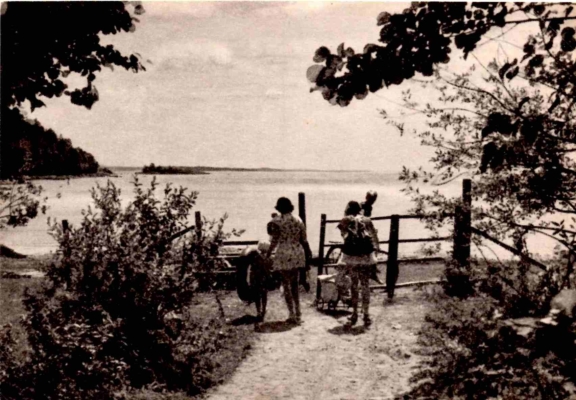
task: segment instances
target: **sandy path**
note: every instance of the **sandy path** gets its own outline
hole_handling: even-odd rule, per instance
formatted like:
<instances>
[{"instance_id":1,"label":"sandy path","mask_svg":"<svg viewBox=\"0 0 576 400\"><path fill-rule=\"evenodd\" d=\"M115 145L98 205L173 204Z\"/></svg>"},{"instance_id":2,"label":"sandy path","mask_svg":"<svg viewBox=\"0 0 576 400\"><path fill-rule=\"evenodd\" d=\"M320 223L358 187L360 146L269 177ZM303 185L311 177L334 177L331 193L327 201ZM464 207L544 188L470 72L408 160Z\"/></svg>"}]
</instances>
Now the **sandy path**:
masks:
<instances>
[{"instance_id":1,"label":"sandy path","mask_svg":"<svg viewBox=\"0 0 576 400\"><path fill-rule=\"evenodd\" d=\"M393 304L385 304L382 294L373 294L371 312L374 323L369 330L364 330L362 324L347 332L343 328L347 313L341 312L337 315L328 315L308 306L303 309L303 325L291 328L280 321L286 317L278 293L272 294L270 312L251 353L235 372L231 379L216 388L206 397L210 400L237 399L311 399L315 400L332 399L391 399L407 390L409 386L408 381L420 357L413 353L416 348L417 331L423 322L427 304L423 299L422 293L408 289L399 289Z\"/></svg>"}]
</instances>

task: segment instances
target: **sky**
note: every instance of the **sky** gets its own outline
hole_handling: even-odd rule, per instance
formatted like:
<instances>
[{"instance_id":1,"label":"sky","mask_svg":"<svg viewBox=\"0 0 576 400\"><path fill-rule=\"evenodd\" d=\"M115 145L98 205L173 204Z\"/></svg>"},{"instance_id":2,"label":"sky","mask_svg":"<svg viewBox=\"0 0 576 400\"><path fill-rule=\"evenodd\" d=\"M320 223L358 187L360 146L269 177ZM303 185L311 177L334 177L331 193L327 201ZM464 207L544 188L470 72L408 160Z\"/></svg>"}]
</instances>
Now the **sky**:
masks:
<instances>
[{"instance_id":1,"label":"sky","mask_svg":"<svg viewBox=\"0 0 576 400\"><path fill-rule=\"evenodd\" d=\"M71 104L67 97L46 100L47 106L28 114L90 153L104 166L140 166L151 163L158 165L293 168L343 170L399 171L403 165L413 168L425 163L432 153L431 149L421 147L418 140L410 135L402 135L379 116L379 108L394 114L401 88L385 89L345 108L329 105L318 92L310 93L306 72L318 47L325 45L334 51L341 42L360 50L367 43L376 42L379 34L376 18L381 11L397 12L407 7L407 3L316 2L144 2L145 13L141 16L135 32L103 37L101 41L114 44L120 51L140 53L147 71L136 73L105 68L94 81L101 99L89 110Z\"/></svg>"}]
</instances>

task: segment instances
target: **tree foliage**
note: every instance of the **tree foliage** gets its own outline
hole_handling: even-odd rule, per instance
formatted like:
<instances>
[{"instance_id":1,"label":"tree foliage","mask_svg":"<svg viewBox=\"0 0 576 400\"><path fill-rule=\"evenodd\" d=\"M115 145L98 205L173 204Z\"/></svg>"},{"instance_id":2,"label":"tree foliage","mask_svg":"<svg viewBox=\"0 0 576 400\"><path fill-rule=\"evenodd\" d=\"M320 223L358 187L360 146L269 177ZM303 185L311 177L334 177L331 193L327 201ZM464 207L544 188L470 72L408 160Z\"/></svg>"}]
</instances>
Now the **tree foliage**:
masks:
<instances>
[{"instance_id":1,"label":"tree foliage","mask_svg":"<svg viewBox=\"0 0 576 400\"><path fill-rule=\"evenodd\" d=\"M93 156L93 155L77 147L73 147L71 141L57 136L53 130L44 128L37 120L28 120L23 118L19 110L15 108L7 111L3 114L1 123L3 132L0 165L0 179L6 179L15 178L23 176L70 175L95 174L103 170Z\"/></svg>"},{"instance_id":2,"label":"tree foliage","mask_svg":"<svg viewBox=\"0 0 576 400\"><path fill-rule=\"evenodd\" d=\"M0 389L4 398L25 399L55 398L62 399L99 399L114 398L121 391L153 384L157 389L182 390L195 394L211 384L212 365L209 356L219 347L218 322L204 326L195 326L190 302L198 286L197 273L211 272L221 264L215 256L220 241L228 236L222 230L224 220L205 224L202 232L192 232L174 241L170 240L185 227L198 195L183 188L165 187L162 200L157 199L155 180L147 190L135 179L135 198L124 208L121 203L119 190L110 182L92 191L94 207L84 211L82 223L65 231L61 225L53 224L52 233L59 244L56 262L48 269L46 286L37 293L28 295L25 301L27 312L24 322L31 350L26 361L20 364L4 354L4 364L9 370L0 377ZM5 344L9 345L10 336L5 335Z\"/></svg>"},{"instance_id":3,"label":"tree foliage","mask_svg":"<svg viewBox=\"0 0 576 400\"><path fill-rule=\"evenodd\" d=\"M2 107L18 106L28 101L32 110L45 105L41 98L59 97L64 94L69 97L72 103L90 108L98 98L98 92L94 84L96 73L106 66L118 66L134 72L145 69L135 54L125 56L111 45L103 45L99 36L134 31L137 18L129 13L130 8L136 16L144 12L140 4L136 3L132 6L124 2L7 2L2 5L1 27L2 45L1 51L2 67ZM85 87L69 90L65 79L71 74L79 74L86 79Z\"/></svg>"},{"instance_id":4,"label":"tree foliage","mask_svg":"<svg viewBox=\"0 0 576 400\"><path fill-rule=\"evenodd\" d=\"M379 14L378 23L383 26L380 39L382 45L368 46L359 55L341 45L336 55L322 47L316 52L315 61L324 64L312 67L309 74L326 99L345 107L353 97L364 98L368 89L375 91L391 84L400 84L417 72L434 77L422 84L428 90L434 87L439 96L426 103L409 89L403 92L403 106L427 121L428 130L413 131L425 144L436 149L432 172L404 170L401 177L407 184L406 190L415 201L416 211L440 214L453 212L458 200L446 198L439 193L422 194L415 183L446 181L465 173L473 177L473 218L477 227L501 237L510 236L519 250L527 252L525 238L528 233L538 233L554 240L569 254L564 278L568 286L573 269L576 234L576 166L573 155L576 150L576 74L573 6L568 4L526 3L416 3L399 15ZM454 48L463 50L464 56L473 54L474 48L499 37L487 35L493 27L511 29L524 24L532 24L535 32L526 36L518 58L509 57L503 62L492 61L486 66L481 59L468 73L456 74L437 65L450 61L449 55ZM383 116L404 133L406 126L383 112Z\"/></svg>"},{"instance_id":5,"label":"tree foliage","mask_svg":"<svg viewBox=\"0 0 576 400\"><path fill-rule=\"evenodd\" d=\"M75 2L54 1L50 2L1 2L0 33L3 41L0 50L2 91L1 96L1 129L2 133L0 174L2 179L31 175L94 173L99 166L91 155L71 146L70 140L57 140L53 131L45 131L37 122L30 124L17 109L28 103L32 111L45 105L43 99L63 96L68 96L73 104L84 106L90 109L99 97L94 81L97 73L104 67L118 66L134 72L145 69L136 54L123 55L111 45L102 45L100 36L134 31L138 20L135 16L143 13L145 9L137 2ZM24 207L27 217L18 219L18 224L26 222L38 213L37 193L32 190L27 193L20 193L19 201L26 199ZM70 74L85 77L85 87L69 88L67 82ZM6 209L21 210L13 207L13 199L4 197L12 192L2 188L2 207ZM14 220L15 215L9 214L7 218ZM19 189L31 188L27 185Z\"/></svg>"},{"instance_id":6,"label":"tree foliage","mask_svg":"<svg viewBox=\"0 0 576 400\"><path fill-rule=\"evenodd\" d=\"M561 289L575 286L576 236L576 45L572 4L526 3L417 3L399 14L380 13L377 23L382 26L379 45L368 45L359 54L341 44L334 54L324 46L317 50L307 76L327 101L345 107L354 99L363 99L370 93L413 78L419 73L427 78L402 93L403 116L392 116L382 109L381 116L402 133L409 131L435 150L430 168L404 169L399 177L406 183L404 191L415 201L413 211L427 216L427 226L435 230L448 221L443 216L453 213L462 200L444 195L440 190L422 191L422 183L440 185L462 176L472 177L472 226L510 244L521 254L520 261L507 264L495 259L478 236L472 241L481 262L464 272L448 262L446 275L467 273L475 295L465 300L447 299L428 315L429 323L420 335L430 352L416 379L417 383L411 394L416 398L566 398L574 394L574 342L576 327L573 320L553 330L546 328L533 329L527 335L505 323L524 317L541 318L550 310L549 302ZM510 54L500 47L498 59L477 58L474 50L490 42L497 42L513 29L527 23L532 31L513 43ZM535 268L527 261L534 249L529 245L543 238L551 240L557 247L543 270ZM455 50L476 58L476 64L463 74L449 68ZM419 114L427 128L411 129L404 117Z\"/></svg>"},{"instance_id":7,"label":"tree foliage","mask_svg":"<svg viewBox=\"0 0 576 400\"><path fill-rule=\"evenodd\" d=\"M551 83L557 88L575 79L569 69L551 76L546 73L549 63L543 61L552 57L549 50L560 45L561 51L554 56L562 62L576 49L575 29L565 23L576 18L572 15L573 7L569 5L551 5L547 3L473 3L421 2L413 4L402 13L392 15L384 11L377 17L377 24L382 27L378 44L367 44L361 52L348 48L342 43L333 54L325 45L317 50L313 59L317 64L309 68L307 76L317 86L312 90L320 90L324 98L332 104L347 106L353 98L362 99L369 94L391 85L398 85L419 73L424 76L432 76L436 65L449 63L454 47L462 51L466 57L474 50L493 28L513 27L528 23L537 23L545 32L547 37L538 44L538 39L531 37L527 38L523 48L524 55L521 61L510 66L502 72L512 79L523 68L527 76L538 82ZM560 100L572 92L567 90L558 94Z\"/></svg>"},{"instance_id":8,"label":"tree foliage","mask_svg":"<svg viewBox=\"0 0 576 400\"><path fill-rule=\"evenodd\" d=\"M13 227L26 225L29 221L37 216L39 211L44 214L47 208L45 204L46 198L41 197L43 190L42 186L33 184L32 182L20 183L13 181L0 185L0 230L9 226Z\"/></svg>"}]
</instances>

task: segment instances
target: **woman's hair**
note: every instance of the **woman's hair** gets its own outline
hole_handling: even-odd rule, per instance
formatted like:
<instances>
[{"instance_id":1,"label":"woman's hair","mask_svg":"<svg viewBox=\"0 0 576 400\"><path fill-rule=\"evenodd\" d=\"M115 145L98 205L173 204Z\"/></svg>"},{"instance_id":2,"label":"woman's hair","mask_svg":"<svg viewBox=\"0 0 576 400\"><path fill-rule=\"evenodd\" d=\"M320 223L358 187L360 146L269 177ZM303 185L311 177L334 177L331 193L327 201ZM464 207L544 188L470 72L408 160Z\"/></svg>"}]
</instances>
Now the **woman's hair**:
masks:
<instances>
[{"instance_id":1,"label":"woman's hair","mask_svg":"<svg viewBox=\"0 0 576 400\"><path fill-rule=\"evenodd\" d=\"M359 202L355 201L350 201L347 205L344 213L345 213L346 216L352 215L356 215L360 213L361 209Z\"/></svg>"},{"instance_id":2,"label":"woman's hair","mask_svg":"<svg viewBox=\"0 0 576 400\"><path fill-rule=\"evenodd\" d=\"M284 214L291 213L294 209L294 207L289 199L285 197L280 197L277 201L276 207L274 208L282 214Z\"/></svg>"}]
</instances>

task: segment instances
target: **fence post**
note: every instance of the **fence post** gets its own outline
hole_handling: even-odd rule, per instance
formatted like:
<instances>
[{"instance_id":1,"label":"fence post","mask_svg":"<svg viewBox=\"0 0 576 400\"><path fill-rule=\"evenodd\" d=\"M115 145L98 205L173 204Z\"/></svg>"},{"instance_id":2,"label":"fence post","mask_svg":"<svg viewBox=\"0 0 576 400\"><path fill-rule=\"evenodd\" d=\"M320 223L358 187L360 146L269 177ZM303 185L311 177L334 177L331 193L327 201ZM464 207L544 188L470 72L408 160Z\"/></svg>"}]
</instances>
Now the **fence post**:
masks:
<instances>
[{"instance_id":1,"label":"fence post","mask_svg":"<svg viewBox=\"0 0 576 400\"><path fill-rule=\"evenodd\" d=\"M202 224L201 213L200 211L196 211L195 214L195 222L197 238L200 239L202 236Z\"/></svg>"},{"instance_id":2,"label":"fence post","mask_svg":"<svg viewBox=\"0 0 576 400\"><path fill-rule=\"evenodd\" d=\"M471 179L463 179L462 198L462 205L456 207L455 220L454 251L454 258L458 265L462 268L468 269L470 265L471 245Z\"/></svg>"},{"instance_id":3,"label":"fence post","mask_svg":"<svg viewBox=\"0 0 576 400\"><path fill-rule=\"evenodd\" d=\"M399 215L392 215L391 219L388 252L387 268L386 273L386 285L387 295L389 299L393 298L395 286L396 284L399 272L398 267L398 251L399 229Z\"/></svg>"},{"instance_id":4,"label":"fence post","mask_svg":"<svg viewBox=\"0 0 576 400\"><path fill-rule=\"evenodd\" d=\"M318 260L318 276L323 275L324 251L325 238L326 226L326 214L321 214L320 237L319 243ZM321 295L321 286L319 280L317 279L316 295L316 299L319 300Z\"/></svg>"},{"instance_id":5,"label":"fence post","mask_svg":"<svg viewBox=\"0 0 576 400\"><path fill-rule=\"evenodd\" d=\"M298 195L298 196L299 216L305 225L306 225L306 210L305 193L301 192Z\"/></svg>"},{"instance_id":6,"label":"fence post","mask_svg":"<svg viewBox=\"0 0 576 400\"><path fill-rule=\"evenodd\" d=\"M71 269L69 265L66 269L65 279L67 286L67 287L71 287ZM62 230L64 234L68 237L69 228L69 224L68 220L64 219L63 221L62 219ZM65 247L68 248L68 249L64 255L67 257L70 255L70 251L68 246Z\"/></svg>"}]
</instances>

